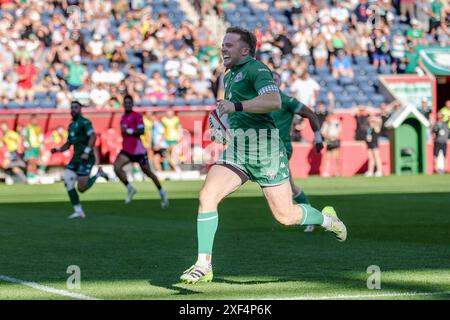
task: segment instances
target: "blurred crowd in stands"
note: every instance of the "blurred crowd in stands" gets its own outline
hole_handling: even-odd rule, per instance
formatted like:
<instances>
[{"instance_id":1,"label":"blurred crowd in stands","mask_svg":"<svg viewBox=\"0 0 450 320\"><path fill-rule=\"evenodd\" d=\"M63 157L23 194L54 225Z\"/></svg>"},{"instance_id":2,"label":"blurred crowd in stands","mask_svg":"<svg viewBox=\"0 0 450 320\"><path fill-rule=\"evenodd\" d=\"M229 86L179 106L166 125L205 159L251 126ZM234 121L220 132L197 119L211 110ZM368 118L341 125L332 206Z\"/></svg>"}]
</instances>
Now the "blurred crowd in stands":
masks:
<instances>
[{"instance_id":1,"label":"blurred crowd in stands","mask_svg":"<svg viewBox=\"0 0 450 320\"><path fill-rule=\"evenodd\" d=\"M209 32L204 26L195 26L184 18L177 1L170 2L170 7L164 3L159 7L146 4L142 1L101 0L72 1L68 0L44 1L1 1L0 36L0 104L5 108L26 107L69 108L71 98L78 100L87 106L93 106L99 109L120 107L122 98L126 92L145 105L151 105L157 102L181 104L187 100L194 101L197 105L214 102L214 94L210 89L214 71L218 67L220 59L218 48L211 40ZM172 15L180 12L179 16Z\"/></svg>"},{"instance_id":2,"label":"blurred crowd in stands","mask_svg":"<svg viewBox=\"0 0 450 320\"><path fill-rule=\"evenodd\" d=\"M210 10L218 13L225 21L252 29L258 37L258 57L281 74L287 90L298 97L307 70L327 90L340 91L339 87L355 81L366 85L349 89L375 95L377 74L416 72L414 50L417 45L450 45L450 8L447 1L439 0L350 0L274 1L270 0L192 1L200 14L200 22L195 26L180 8L178 0L56 0L52 1L32 0L1 0L0 28L0 105L4 108L26 107L68 108L71 97L96 108L118 108L125 92L130 93L140 105L194 105L213 104L217 90L216 81L221 72L219 47L202 19ZM365 101L360 99L338 101L338 108L359 105ZM379 96L369 103L377 107L383 100ZM316 97L305 102L311 107L315 107ZM309 63L306 69L299 68L303 59ZM323 99L327 100L327 92L321 92Z\"/></svg>"}]
</instances>

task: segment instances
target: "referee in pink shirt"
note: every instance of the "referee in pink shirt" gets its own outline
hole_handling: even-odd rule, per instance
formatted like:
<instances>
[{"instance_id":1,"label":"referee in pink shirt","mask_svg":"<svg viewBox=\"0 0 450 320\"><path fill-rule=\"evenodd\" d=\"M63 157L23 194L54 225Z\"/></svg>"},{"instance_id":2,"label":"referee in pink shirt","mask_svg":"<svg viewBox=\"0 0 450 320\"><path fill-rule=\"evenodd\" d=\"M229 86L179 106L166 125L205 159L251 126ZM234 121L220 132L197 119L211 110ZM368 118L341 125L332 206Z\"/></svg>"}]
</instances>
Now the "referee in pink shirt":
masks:
<instances>
[{"instance_id":1,"label":"referee in pink shirt","mask_svg":"<svg viewBox=\"0 0 450 320\"><path fill-rule=\"evenodd\" d=\"M123 167L130 162L134 162L139 164L142 170L154 183L158 189L160 195L162 208L167 208L169 204L169 200L165 191L162 187L155 173L151 170L146 149L141 141L140 136L144 134L144 125L143 118L141 114L133 111L133 98L129 95L124 96L124 105L125 113L122 117L120 123L123 140L123 146L114 163L114 170L116 174L127 189L127 196L125 202L127 204L131 202L133 197L137 191L129 182Z\"/></svg>"}]
</instances>

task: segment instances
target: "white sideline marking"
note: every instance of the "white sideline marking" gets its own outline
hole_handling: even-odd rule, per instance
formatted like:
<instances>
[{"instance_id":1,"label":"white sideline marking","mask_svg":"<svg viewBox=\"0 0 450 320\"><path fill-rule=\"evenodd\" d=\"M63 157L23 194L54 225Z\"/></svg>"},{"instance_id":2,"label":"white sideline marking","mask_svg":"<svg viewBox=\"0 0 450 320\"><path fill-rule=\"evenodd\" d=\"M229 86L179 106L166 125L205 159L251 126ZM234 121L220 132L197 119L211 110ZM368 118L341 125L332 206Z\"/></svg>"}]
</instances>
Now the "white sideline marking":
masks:
<instances>
[{"instance_id":1,"label":"white sideline marking","mask_svg":"<svg viewBox=\"0 0 450 320\"><path fill-rule=\"evenodd\" d=\"M8 276L0 275L0 281L4 281L12 283L19 284L30 287L34 289L46 292L52 293L57 295L69 297L77 299L86 300L99 300L99 299L81 294L69 292L69 291L62 290L38 284L38 283L26 281L14 278Z\"/></svg>"},{"instance_id":2,"label":"white sideline marking","mask_svg":"<svg viewBox=\"0 0 450 320\"><path fill-rule=\"evenodd\" d=\"M444 292L426 292L422 293L418 292L394 293L383 293L375 294L353 295L345 295L323 296L316 297L314 296L300 296L296 297L278 298L272 300L322 300L345 299L357 299L368 298L387 297L391 297L414 296L431 296L446 295L450 295L450 291L446 291Z\"/></svg>"}]
</instances>

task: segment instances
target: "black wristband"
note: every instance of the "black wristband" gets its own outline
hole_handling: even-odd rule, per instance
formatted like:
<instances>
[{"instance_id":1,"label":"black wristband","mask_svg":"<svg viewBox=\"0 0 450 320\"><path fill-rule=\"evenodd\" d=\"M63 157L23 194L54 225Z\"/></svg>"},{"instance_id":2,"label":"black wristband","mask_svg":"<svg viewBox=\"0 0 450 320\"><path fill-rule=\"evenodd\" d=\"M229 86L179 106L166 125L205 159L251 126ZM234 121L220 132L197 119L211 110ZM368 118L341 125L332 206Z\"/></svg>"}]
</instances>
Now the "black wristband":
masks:
<instances>
[{"instance_id":1,"label":"black wristband","mask_svg":"<svg viewBox=\"0 0 450 320\"><path fill-rule=\"evenodd\" d=\"M235 111L243 111L243 104L240 102L236 102L238 103L234 103Z\"/></svg>"}]
</instances>

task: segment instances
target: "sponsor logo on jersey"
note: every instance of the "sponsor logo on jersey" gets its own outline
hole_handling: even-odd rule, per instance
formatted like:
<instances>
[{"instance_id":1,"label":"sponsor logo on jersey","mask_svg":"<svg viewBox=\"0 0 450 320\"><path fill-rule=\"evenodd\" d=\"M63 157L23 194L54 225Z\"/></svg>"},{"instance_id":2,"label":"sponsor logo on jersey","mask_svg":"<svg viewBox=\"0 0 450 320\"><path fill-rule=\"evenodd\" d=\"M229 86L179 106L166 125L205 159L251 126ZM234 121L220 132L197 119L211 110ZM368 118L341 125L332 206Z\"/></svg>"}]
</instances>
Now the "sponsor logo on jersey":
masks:
<instances>
[{"instance_id":1,"label":"sponsor logo on jersey","mask_svg":"<svg viewBox=\"0 0 450 320\"><path fill-rule=\"evenodd\" d=\"M243 76L242 72L239 72L234 79L235 84L236 83L242 80L243 78L244 80L244 74Z\"/></svg>"},{"instance_id":2,"label":"sponsor logo on jersey","mask_svg":"<svg viewBox=\"0 0 450 320\"><path fill-rule=\"evenodd\" d=\"M264 175L266 176L268 180L273 180L275 178L276 174L276 172L272 170L273 171L269 171Z\"/></svg>"}]
</instances>

